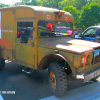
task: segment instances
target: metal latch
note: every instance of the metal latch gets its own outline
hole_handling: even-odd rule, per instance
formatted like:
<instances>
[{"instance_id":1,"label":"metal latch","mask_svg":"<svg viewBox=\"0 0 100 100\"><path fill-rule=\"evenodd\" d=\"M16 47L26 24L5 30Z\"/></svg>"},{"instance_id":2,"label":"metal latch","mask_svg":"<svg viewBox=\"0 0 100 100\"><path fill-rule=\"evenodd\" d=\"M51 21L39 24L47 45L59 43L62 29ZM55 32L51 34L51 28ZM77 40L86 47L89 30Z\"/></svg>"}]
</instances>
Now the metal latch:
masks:
<instances>
[{"instance_id":1,"label":"metal latch","mask_svg":"<svg viewBox=\"0 0 100 100\"><path fill-rule=\"evenodd\" d=\"M17 42L14 43L17 44Z\"/></svg>"}]
</instances>

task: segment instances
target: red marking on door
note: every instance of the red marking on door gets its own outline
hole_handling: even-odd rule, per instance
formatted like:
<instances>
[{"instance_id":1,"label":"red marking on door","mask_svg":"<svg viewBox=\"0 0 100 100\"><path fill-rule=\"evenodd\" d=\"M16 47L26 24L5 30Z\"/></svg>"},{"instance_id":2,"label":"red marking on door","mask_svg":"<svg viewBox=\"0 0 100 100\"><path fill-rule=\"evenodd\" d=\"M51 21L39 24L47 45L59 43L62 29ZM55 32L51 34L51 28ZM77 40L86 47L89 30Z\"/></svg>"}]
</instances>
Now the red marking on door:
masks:
<instances>
[{"instance_id":1,"label":"red marking on door","mask_svg":"<svg viewBox=\"0 0 100 100\"><path fill-rule=\"evenodd\" d=\"M4 39L0 39L0 44L2 44L2 45L10 47L12 44L8 41Z\"/></svg>"},{"instance_id":2,"label":"red marking on door","mask_svg":"<svg viewBox=\"0 0 100 100\"><path fill-rule=\"evenodd\" d=\"M9 46L7 47L11 46L11 43L8 41L4 39L3 40L3 45L5 46Z\"/></svg>"}]
</instances>

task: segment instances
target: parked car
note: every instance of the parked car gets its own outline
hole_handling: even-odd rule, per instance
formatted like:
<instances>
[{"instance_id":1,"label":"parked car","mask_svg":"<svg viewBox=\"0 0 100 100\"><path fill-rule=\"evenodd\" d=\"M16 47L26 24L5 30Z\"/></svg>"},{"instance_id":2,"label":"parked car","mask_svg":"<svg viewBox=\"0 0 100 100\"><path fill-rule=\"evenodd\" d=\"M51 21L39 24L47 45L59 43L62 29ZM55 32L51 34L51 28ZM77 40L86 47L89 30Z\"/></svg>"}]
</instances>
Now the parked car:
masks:
<instances>
[{"instance_id":1,"label":"parked car","mask_svg":"<svg viewBox=\"0 0 100 100\"><path fill-rule=\"evenodd\" d=\"M100 26L92 26L90 27L89 27L79 35L75 35L76 40L77 39L81 39L85 40L90 41L100 42Z\"/></svg>"}]
</instances>

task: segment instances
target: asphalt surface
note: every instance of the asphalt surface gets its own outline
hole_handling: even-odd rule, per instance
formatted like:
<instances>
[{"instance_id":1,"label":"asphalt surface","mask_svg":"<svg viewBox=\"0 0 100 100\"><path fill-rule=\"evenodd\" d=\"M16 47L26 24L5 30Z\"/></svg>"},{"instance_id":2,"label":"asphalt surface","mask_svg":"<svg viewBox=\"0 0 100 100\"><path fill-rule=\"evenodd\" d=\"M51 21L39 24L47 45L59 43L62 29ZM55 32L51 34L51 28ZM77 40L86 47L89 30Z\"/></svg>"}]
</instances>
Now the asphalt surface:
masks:
<instances>
[{"instance_id":1,"label":"asphalt surface","mask_svg":"<svg viewBox=\"0 0 100 100\"><path fill-rule=\"evenodd\" d=\"M27 74L23 72L22 71L23 66L10 62L8 63L6 62L5 68L1 71L0 72L0 88L1 94L4 100L38 100L43 99L48 97L52 97L53 95L50 90L48 82L48 71L46 70L40 71L34 70L34 72L30 75ZM91 82L87 83L85 83L84 84L83 79L76 79L74 78L70 75L68 79L68 91L70 91L76 89L80 87L88 86L88 85L96 82L95 80ZM5 93L5 91L8 92L13 92L11 93Z\"/></svg>"}]
</instances>

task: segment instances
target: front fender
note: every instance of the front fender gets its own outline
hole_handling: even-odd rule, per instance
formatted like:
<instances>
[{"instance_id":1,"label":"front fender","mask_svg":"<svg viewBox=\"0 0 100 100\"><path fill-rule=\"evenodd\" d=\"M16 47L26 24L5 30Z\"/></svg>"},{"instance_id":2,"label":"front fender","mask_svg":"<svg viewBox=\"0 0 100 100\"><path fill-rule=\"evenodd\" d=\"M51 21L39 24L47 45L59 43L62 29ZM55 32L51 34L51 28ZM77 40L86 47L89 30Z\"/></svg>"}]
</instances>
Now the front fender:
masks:
<instances>
[{"instance_id":1,"label":"front fender","mask_svg":"<svg viewBox=\"0 0 100 100\"><path fill-rule=\"evenodd\" d=\"M73 64L69 61L69 59L60 54L49 54L45 56L41 59L41 60L38 67L38 70L40 70L48 68L50 63L55 62L59 62L64 60L64 61L68 63L73 74L74 75L76 71L76 69Z\"/></svg>"}]
</instances>

